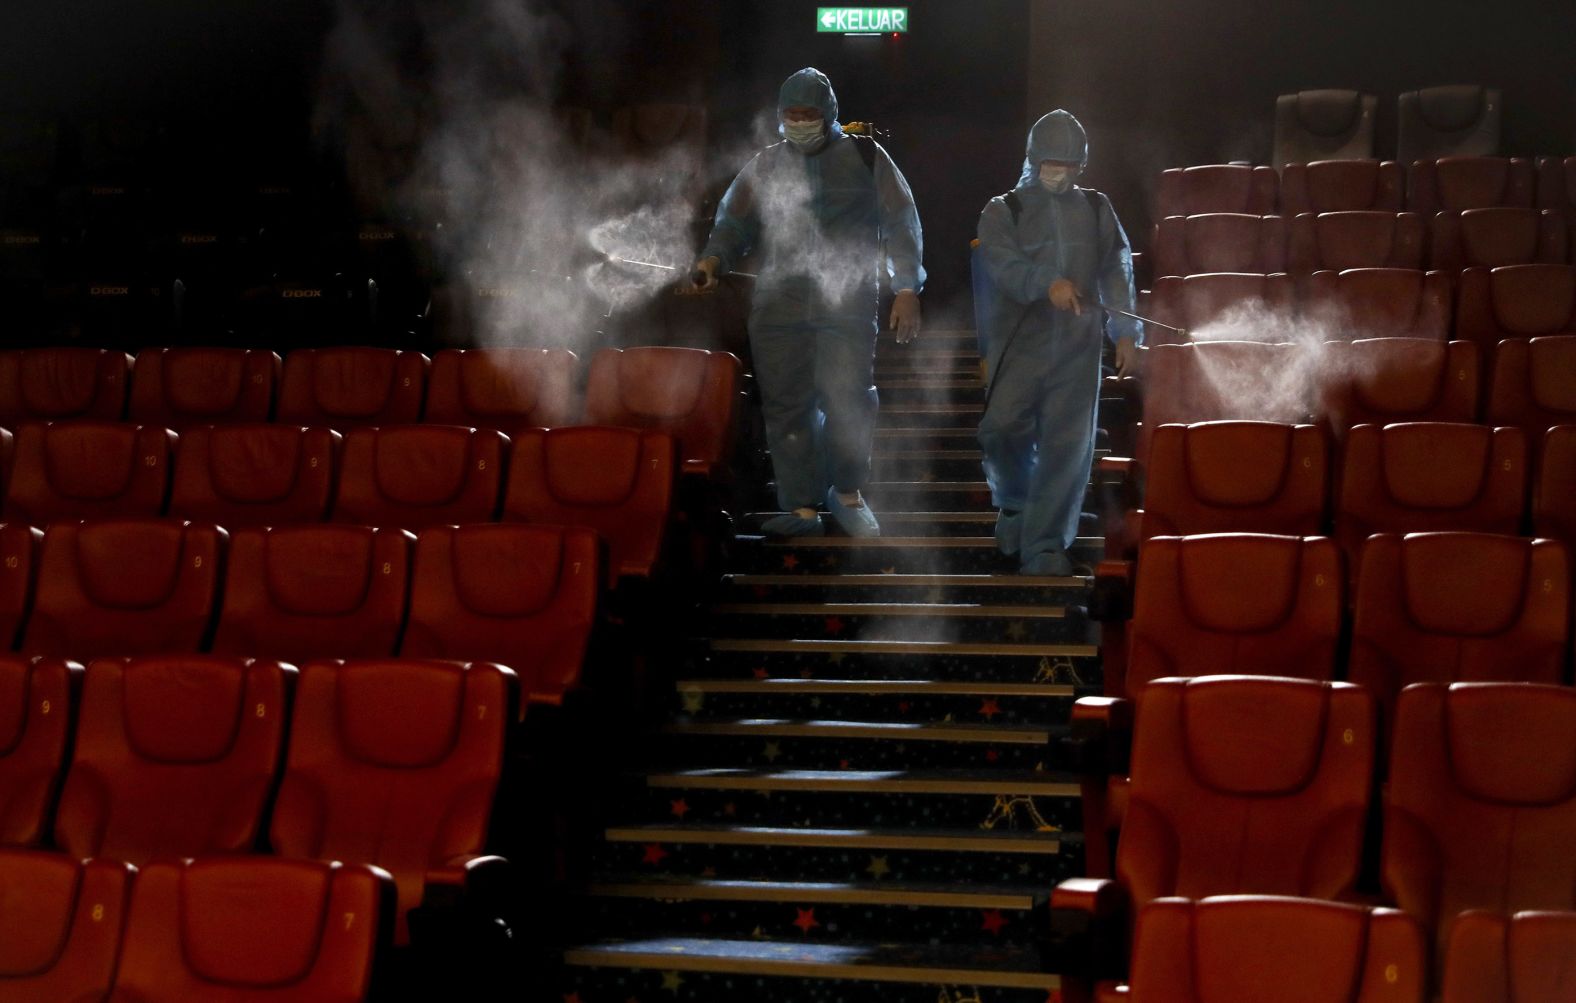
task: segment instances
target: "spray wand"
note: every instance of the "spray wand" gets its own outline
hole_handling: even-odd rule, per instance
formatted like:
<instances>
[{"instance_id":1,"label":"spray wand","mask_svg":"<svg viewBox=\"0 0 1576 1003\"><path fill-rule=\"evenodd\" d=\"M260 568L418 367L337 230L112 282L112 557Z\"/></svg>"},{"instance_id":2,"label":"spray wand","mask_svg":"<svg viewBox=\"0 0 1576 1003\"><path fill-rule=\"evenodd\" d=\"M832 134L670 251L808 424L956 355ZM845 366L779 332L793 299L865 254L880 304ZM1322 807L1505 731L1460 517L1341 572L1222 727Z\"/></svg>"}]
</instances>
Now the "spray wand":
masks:
<instances>
[{"instance_id":1,"label":"spray wand","mask_svg":"<svg viewBox=\"0 0 1576 1003\"><path fill-rule=\"evenodd\" d=\"M680 271L679 267L663 264L629 259L608 253L607 259L610 263L630 265L675 273ZM698 287L705 284L705 274L697 268L690 276L692 284ZM753 280L758 278L757 274L737 271L731 271L725 274Z\"/></svg>"},{"instance_id":2,"label":"spray wand","mask_svg":"<svg viewBox=\"0 0 1576 1003\"><path fill-rule=\"evenodd\" d=\"M1109 314L1120 316L1173 333L1182 339L1186 339L1190 332L1185 328L1177 327L1156 321L1133 312L1103 304L1097 304Z\"/></svg>"}]
</instances>

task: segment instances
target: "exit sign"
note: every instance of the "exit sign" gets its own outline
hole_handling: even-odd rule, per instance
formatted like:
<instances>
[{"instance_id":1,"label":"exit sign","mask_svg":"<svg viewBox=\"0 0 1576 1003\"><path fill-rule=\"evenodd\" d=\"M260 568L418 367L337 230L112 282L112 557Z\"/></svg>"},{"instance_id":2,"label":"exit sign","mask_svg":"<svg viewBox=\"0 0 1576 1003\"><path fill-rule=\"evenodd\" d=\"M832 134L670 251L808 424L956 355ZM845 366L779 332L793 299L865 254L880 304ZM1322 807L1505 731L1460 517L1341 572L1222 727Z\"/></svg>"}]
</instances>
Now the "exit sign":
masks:
<instances>
[{"instance_id":1,"label":"exit sign","mask_svg":"<svg viewBox=\"0 0 1576 1003\"><path fill-rule=\"evenodd\" d=\"M894 32L907 33L909 29L909 9L904 7L862 8L828 7L818 7L817 12L817 33L865 34Z\"/></svg>"}]
</instances>

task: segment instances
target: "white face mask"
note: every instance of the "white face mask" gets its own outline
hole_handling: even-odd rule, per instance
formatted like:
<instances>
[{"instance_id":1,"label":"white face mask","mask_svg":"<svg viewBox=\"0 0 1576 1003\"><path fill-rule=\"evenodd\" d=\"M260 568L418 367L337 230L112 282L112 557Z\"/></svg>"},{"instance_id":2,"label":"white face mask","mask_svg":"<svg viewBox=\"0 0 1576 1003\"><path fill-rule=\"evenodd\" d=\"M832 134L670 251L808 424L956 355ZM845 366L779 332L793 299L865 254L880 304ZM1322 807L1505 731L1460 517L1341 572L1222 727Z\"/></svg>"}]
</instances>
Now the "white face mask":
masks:
<instances>
[{"instance_id":1,"label":"white face mask","mask_svg":"<svg viewBox=\"0 0 1576 1003\"><path fill-rule=\"evenodd\" d=\"M1042 186L1054 194L1066 193L1072 186L1078 172L1073 168L1063 165L1058 165L1047 163L1040 166L1039 176Z\"/></svg>"},{"instance_id":2,"label":"white face mask","mask_svg":"<svg viewBox=\"0 0 1576 1003\"><path fill-rule=\"evenodd\" d=\"M801 151L809 152L819 146L825 137L825 125L823 121L802 122L784 121L783 132L786 139Z\"/></svg>"}]
</instances>

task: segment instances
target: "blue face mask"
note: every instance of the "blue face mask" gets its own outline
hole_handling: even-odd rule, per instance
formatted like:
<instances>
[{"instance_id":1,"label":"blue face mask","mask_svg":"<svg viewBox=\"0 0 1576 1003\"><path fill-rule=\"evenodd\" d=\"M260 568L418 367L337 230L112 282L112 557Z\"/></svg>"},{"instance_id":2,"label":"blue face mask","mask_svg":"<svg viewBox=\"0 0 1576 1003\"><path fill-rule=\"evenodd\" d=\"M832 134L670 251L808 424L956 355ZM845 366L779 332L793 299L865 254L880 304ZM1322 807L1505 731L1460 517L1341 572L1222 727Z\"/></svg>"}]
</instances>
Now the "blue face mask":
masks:
<instances>
[{"instance_id":1,"label":"blue face mask","mask_svg":"<svg viewBox=\"0 0 1576 1003\"><path fill-rule=\"evenodd\" d=\"M801 122L784 121L783 126L783 134L790 143L803 152L810 152L819 147L825 138L825 126L823 121Z\"/></svg>"}]
</instances>

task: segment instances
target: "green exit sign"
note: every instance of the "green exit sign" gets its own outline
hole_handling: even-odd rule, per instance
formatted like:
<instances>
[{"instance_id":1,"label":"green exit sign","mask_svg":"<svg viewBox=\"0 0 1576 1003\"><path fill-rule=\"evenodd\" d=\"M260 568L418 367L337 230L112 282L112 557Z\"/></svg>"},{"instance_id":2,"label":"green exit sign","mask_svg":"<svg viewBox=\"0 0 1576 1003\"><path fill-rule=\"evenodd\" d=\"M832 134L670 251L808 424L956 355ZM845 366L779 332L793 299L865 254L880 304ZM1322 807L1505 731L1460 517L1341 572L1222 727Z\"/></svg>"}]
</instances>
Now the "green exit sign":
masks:
<instances>
[{"instance_id":1,"label":"green exit sign","mask_svg":"<svg viewBox=\"0 0 1576 1003\"><path fill-rule=\"evenodd\" d=\"M828 7L818 7L817 12L817 33L861 34L886 33L907 33L909 29L909 9L904 7L862 8Z\"/></svg>"}]
</instances>

